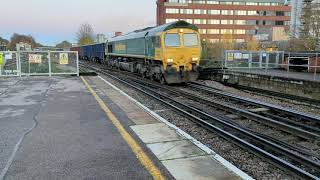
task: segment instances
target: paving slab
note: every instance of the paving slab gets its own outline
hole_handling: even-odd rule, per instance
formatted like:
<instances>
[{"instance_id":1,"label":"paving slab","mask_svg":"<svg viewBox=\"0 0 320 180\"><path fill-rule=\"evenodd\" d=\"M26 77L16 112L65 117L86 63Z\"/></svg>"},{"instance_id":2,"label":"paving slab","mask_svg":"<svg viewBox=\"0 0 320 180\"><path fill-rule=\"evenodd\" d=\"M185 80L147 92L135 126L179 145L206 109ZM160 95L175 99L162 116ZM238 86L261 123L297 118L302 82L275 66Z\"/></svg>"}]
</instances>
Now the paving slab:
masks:
<instances>
[{"instance_id":1,"label":"paving slab","mask_svg":"<svg viewBox=\"0 0 320 180\"><path fill-rule=\"evenodd\" d=\"M162 161L164 165L177 180L214 180L230 180L241 179L232 173L230 172L219 163L212 160L213 159L209 156L202 156L198 157L194 157L181 159L168 160Z\"/></svg>"},{"instance_id":2,"label":"paving slab","mask_svg":"<svg viewBox=\"0 0 320 180\"><path fill-rule=\"evenodd\" d=\"M137 112L135 112L127 113L128 118L130 118L136 125L151 124L158 123L158 121L154 118L144 112L141 112L141 110Z\"/></svg>"},{"instance_id":3,"label":"paving slab","mask_svg":"<svg viewBox=\"0 0 320 180\"><path fill-rule=\"evenodd\" d=\"M172 159L185 158L197 156L202 156L206 155L206 153L187 140L183 140L181 141L175 141L160 143L149 144L147 145L156 156L161 160L168 160Z\"/></svg>"},{"instance_id":4,"label":"paving slab","mask_svg":"<svg viewBox=\"0 0 320 180\"><path fill-rule=\"evenodd\" d=\"M149 143L165 142L170 141L182 140L185 139L185 138L178 135L175 131L164 124L162 123L155 123L157 124L153 124L141 125L131 126L132 130L136 133L143 142L148 144Z\"/></svg>"}]
</instances>

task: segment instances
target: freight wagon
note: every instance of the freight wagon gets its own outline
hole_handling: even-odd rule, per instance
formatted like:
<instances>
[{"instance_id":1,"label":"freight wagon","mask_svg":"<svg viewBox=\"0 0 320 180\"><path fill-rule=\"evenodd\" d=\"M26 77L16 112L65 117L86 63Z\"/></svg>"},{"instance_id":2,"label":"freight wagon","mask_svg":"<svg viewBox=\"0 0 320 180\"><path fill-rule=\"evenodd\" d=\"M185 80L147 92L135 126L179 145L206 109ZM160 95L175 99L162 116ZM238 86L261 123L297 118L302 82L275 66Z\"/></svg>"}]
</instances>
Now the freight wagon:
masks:
<instances>
[{"instance_id":1,"label":"freight wagon","mask_svg":"<svg viewBox=\"0 0 320 180\"><path fill-rule=\"evenodd\" d=\"M79 58L84 60L88 60L98 62L100 63L105 61L105 51L106 43L100 43L98 44L94 44L90 45L80 46L79 53Z\"/></svg>"}]
</instances>

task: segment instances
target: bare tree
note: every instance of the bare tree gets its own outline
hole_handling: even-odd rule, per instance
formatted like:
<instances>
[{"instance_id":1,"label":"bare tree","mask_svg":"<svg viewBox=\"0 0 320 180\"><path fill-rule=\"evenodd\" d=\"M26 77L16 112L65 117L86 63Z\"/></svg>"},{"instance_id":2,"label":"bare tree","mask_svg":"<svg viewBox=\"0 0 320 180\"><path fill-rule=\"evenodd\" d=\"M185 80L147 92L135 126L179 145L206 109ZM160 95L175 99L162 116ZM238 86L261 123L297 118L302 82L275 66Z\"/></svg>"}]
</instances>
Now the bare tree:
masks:
<instances>
[{"instance_id":1,"label":"bare tree","mask_svg":"<svg viewBox=\"0 0 320 180\"><path fill-rule=\"evenodd\" d=\"M319 10L320 6L319 4L317 4L315 9L312 10L312 13L310 19L310 35L319 42L320 38L320 8Z\"/></svg>"},{"instance_id":2,"label":"bare tree","mask_svg":"<svg viewBox=\"0 0 320 180\"><path fill-rule=\"evenodd\" d=\"M83 23L85 24L81 24L77 33L77 40L80 45L92 44L94 41L94 33L93 29L91 25L87 23Z\"/></svg>"},{"instance_id":3,"label":"bare tree","mask_svg":"<svg viewBox=\"0 0 320 180\"><path fill-rule=\"evenodd\" d=\"M38 46L34 38L30 35L26 36L28 35L22 35L15 33L14 33L11 38L9 45L9 48L12 50L14 50L16 46L16 44L20 43L21 42L29 44L34 48Z\"/></svg>"},{"instance_id":4,"label":"bare tree","mask_svg":"<svg viewBox=\"0 0 320 180\"><path fill-rule=\"evenodd\" d=\"M320 3L314 2L308 2L307 1L306 6L304 9L304 14L302 18L303 25L302 32L302 37L303 39L307 39L310 41L316 41L316 43L320 43Z\"/></svg>"}]
</instances>

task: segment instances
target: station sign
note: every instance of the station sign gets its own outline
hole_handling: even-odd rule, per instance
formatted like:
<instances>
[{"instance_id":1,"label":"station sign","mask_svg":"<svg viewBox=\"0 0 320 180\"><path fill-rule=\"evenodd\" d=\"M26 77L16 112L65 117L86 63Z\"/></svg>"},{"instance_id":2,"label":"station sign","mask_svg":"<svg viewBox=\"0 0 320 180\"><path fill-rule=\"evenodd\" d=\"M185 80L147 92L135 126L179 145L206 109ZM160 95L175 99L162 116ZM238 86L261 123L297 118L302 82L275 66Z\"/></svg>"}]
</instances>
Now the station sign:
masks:
<instances>
[{"instance_id":1,"label":"station sign","mask_svg":"<svg viewBox=\"0 0 320 180\"><path fill-rule=\"evenodd\" d=\"M13 56L11 52L7 52L6 54L5 52L5 59L8 60L13 59Z\"/></svg>"},{"instance_id":2,"label":"station sign","mask_svg":"<svg viewBox=\"0 0 320 180\"><path fill-rule=\"evenodd\" d=\"M242 59L249 59L249 54L242 54Z\"/></svg>"},{"instance_id":3,"label":"station sign","mask_svg":"<svg viewBox=\"0 0 320 180\"><path fill-rule=\"evenodd\" d=\"M229 61L233 61L234 59L234 53L228 53L227 56L227 60Z\"/></svg>"},{"instance_id":4,"label":"station sign","mask_svg":"<svg viewBox=\"0 0 320 180\"><path fill-rule=\"evenodd\" d=\"M234 53L234 59L242 59L242 53Z\"/></svg>"},{"instance_id":5,"label":"station sign","mask_svg":"<svg viewBox=\"0 0 320 180\"><path fill-rule=\"evenodd\" d=\"M0 52L0 65L4 64L3 63L3 54L4 53Z\"/></svg>"},{"instance_id":6,"label":"station sign","mask_svg":"<svg viewBox=\"0 0 320 180\"><path fill-rule=\"evenodd\" d=\"M36 54L29 54L29 63L34 64L40 64L42 61L42 55Z\"/></svg>"},{"instance_id":7,"label":"station sign","mask_svg":"<svg viewBox=\"0 0 320 180\"><path fill-rule=\"evenodd\" d=\"M60 53L59 56L59 64L63 65L67 65L68 63L68 53Z\"/></svg>"}]
</instances>

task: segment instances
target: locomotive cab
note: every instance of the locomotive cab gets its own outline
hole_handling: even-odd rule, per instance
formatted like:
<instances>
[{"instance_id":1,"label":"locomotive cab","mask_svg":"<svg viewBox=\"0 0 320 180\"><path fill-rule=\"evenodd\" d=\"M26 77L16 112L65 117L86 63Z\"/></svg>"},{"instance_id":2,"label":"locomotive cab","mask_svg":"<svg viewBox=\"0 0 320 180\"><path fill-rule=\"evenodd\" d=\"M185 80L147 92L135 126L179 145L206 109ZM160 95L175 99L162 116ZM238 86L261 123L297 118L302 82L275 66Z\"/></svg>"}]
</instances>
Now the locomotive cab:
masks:
<instances>
[{"instance_id":1,"label":"locomotive cab","mask_svg":"<svg viewBox=\"0 0 320 180\"><path fill-rule=\"evenodd\" d=\"M198 75L198 69L200 61L201 49L199 33L192 29L181 28L172 29L167 31L162 34L163 60L163 67L165 71L164 75L166 80L169 84L177 82L179 83L184 82L189 82L197 80Z\"/></svg>"}]
</instances>

